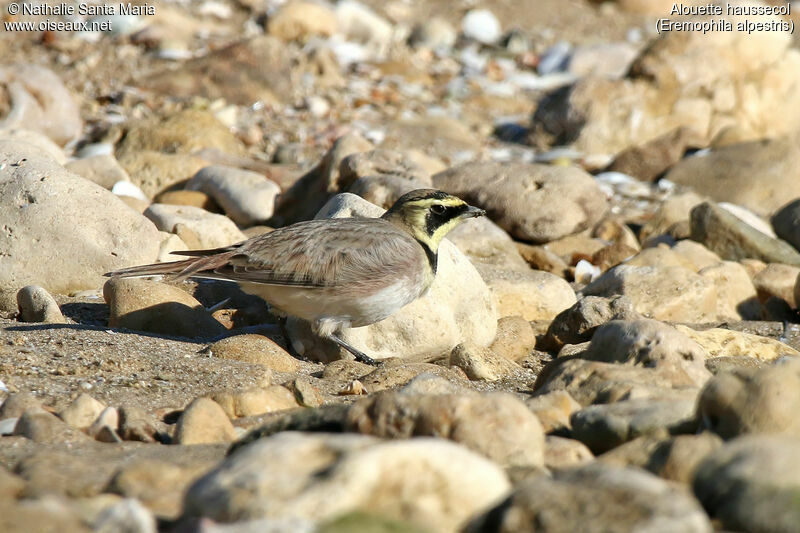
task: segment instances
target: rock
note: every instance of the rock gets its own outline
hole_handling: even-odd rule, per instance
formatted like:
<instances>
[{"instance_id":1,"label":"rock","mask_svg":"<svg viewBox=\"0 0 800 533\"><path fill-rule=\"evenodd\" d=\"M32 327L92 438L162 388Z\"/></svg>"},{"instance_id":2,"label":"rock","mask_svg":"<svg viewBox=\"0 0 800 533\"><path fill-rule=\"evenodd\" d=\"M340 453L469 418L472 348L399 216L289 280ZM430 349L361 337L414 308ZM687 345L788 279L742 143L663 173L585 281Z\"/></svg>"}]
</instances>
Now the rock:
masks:
<instances>
[{"instance_id":1,"label":"rock","mask_svg":"<svg viewBox=\"0 0 800 533\"><path fill-rule=\"evenodd\" d=\"M221 406L228 418L235 418L253 416L299 407L291 391L281 385L274 385L263 388L253 388L246 390L234 392L221 392L212 394L211 399Z\"/></svg>"},{"instance_id":2,"label":"rock","mask_svg":"<svg viewBox=\"0 0 800 533\"><path fill-rule=\"evenodd\" d=\"M497 319L493 300L488 288L470 262L448 241L444 239L439 248L437 275L428 293L400 310L385 320L365 327L348 329L340 334L343 340L374 358L400 357L406 360L447 354L459 343L472 343L481 347L489 345L496 335ZM307 324L291 317L286 325L293 346L299 354L327 361L350 355L312 335ZM338 218L342 216L380 216L383 210L353 195L346 194L335 197L321 209L318 218Z\"/></svg>"},{"instance_id":3,"label":"rock","mask_svg":"<svg viewBox=\"0 0 800 533\"><path fill-rule=\"evenodd\" d=\"M0 85L3 89L4 96L8 95L9 105L0 123L0 129L23 128L36 131L45 135L61 146L77 138L81 133L83 126L78 105L70 92L54 72L42 66L28 63L0 65Z\"/></svg>"},{"instance_id":4,"label":"rock","mask_svg":"<svg viewBox=\"0 0 800 533\"><path fill-rule=\"evenodd\" d=\"M794 293L794 288L797 279L800 275L800 268L776 263L770 263L751 278L756 289L759 301L763 304L767 302L770 298L778 298L784 301L793 309L798 307L798 302L795 298Z\"/></svg>"},{"instance_id":5,"label":"rock","mask_svg":"<svg viewBox=\"0 0 800 533\"><path fill-rule=\"evenodd\" d=\"M700 395L697 410L706 427L726 439L749 433L800 435L800 423L794 415L800 400L800 360L793 358L784 363L761 368L744 368L719 374L709 381Z\"/></svg>"},{"instance_id":6,"label":"rock","mask_svg":"<svg viewBox=\"0 0 800 533\"><path fill-rule=\"evenodd\" d=\"M515 238L539 243L550 241L572 234L592 226L601 219L607 208L607 200L591 176L576 167L560 167L532 164L468 163L436 174L433 178L434 186L462 198L468 202L486 209L490 217Z\"/></svg>"},{"instance_id":7,"label":"rock","mask_svg":"<svg viewBox=\"0 0 800 533\"><path fill-rule=\"evenodd\" d=\"M546 437L545 460L545 466L551 470L556 470L581 465L590 462L594 457L591 451L583 444L577 440L549 435Z\"/></svg>"},{"instance_id":8,"label":"rock","mask_svg":"<svg viewBox=\"0 0 800 533\"><path fill-rule=\"evenodd\" d=\"M176 287L162 283L138 278L112 278L103 286L103 296L109 307L109 327L119 328L191 338L211 338L221 335L227 330L208 313L198 301L186 292Z\"/></svg>"},{"instance_id":9,"label":"rock","mask_svg":"<svg viewBox=\"0 0 800 533\"><path fill-rule=\"evenodd\" d=\"M496 381L514 377L522 372L522 368L517 364L507 358L495 353L490 349L477 347L463 344L458 344L452 351L449 356L448 364L462 369L469 379L481 381Z\"/></svg>"},{"instance_id":10,"label":"rock","mask_svg":"<svg viewBox=\"0 0 800 533\"><path fill-rule=\"evenodd\" d=\"M777 236L792 245L796 250L800 250L800 197L781 207L772 217L771 222Z\"/></svg>"},{"instance_id":11,"label":"rock","mask_svg":"<svg viewBox=\"0 0 800 533\"><path fill-rule=\"evenodd\" d=\"M357 179L373 176L393 176L411 182L418 182L429 188L433 185L429 173L404 153L385 149L377 149L369 151L353 153L343 158L339 166L340 178L343 184L353 184Z\"/></svg>"},{"instance_id":12,"label":"rock","mask_svg":"<svg viewBox=\"0 0 800 533\"><path fill-rule=\"evenodd\" d=\"M85 429L90 427L107 406L85 393L82 393L58 414L64 422L77 429Z\"/></svg>"},{"instance_id":13,"label":"rock","mask_svg":"<svg viewBox=\"0 0 800 533\"><path fill-rule=\"evenodd\" d=\"M597 266L601 271L605 271L612 267L622 263L634 256L637 253L638 249L619 242L615 242L610 245L597 251L592 255L590 263ZM580 279L578 275L576 273L576 279Z\"/></svg>"},{"instance_id":14,"label":"rock","mask_svg":"<svg viewBox=\"0 0 800 533\"><path fill-rule=\"evenodd\" d=\"M611 403L628 399L653 398L662 398L673 394L672 390L697 389L694 381L681 369L676 370L667 366L651 369L617 364L596 362L578 358L559 358L545 368L537 379L534 390L537 395L563 390L568 392L577 402L584 406L596 403Z\"/></svg>"},{"instance_id":15,"label":"rock","mask_svg":"<svg viewBox=\"0 0 800 533\"><path fill-rule=\"evenodd\" d=\"M707 353L709 357L736 357L743 356L750 357L763 361L772 361L784 356L800 356L800 352L789 346L777 340L749 333L719 328L714 328L698 331L683 325L675 325L676 329L683 333L702 346Z\"/></svg>"},{"instance_id":16,"label":"rock","mask_svg":"<svg viewBox=\"0 0 800 533\"><path fill-rule=\"evenodd\" d=\"M554 473L553 479L541 476L519 484L508 498L486 513L474 518L463 531L468 532L506 532L511 533L577 531L592 533L612 530L623 532L646 531L677 531L711 533L712 525L698 502L684 491L646 472L632 468L617 468L594 462L588 465Z\"/></svg>"},{"instance_id":17,"label":"rock","mask_svg":"<svg viewBox=\"0 0 800 533\"><path fill-rule=\"evenodd\" d=\"M148 198L153 198L170 189L181 186L186 182L197 172L208 163L194 155L165 153L154 151L130 151L120 156L119 163L130 176L131 182L141 189Z\"/></svg>"},{"instance_id":18,"label":"rock","mask_svg":"<svg viewBox=\"0 0 800 533\"><path fill-rule=\"evenodd\" d=\"M672 433L691 433L696 431L698 424L695 411L697 393L691 389L676 394L671 398L661 400L653 399L638 399L622 401L610 404L588 406L572 414L571 419L571 435L588 446L595 453L603 453L642 435L655 434L665 431Z\"/></svg>"},{"instance_id":19,"label":"rock","mask_svg":"<svg viewBox=\"0 0 800 533\"><path fill-rule=\"evenodd\" d=\"M430 435L452 440L482 454L503 466L543 466L544 433L537 417L519 400L508 393L424 395L384 392L359 401L348 411L346 426L349 430L385 438L405 438Z\"/></svg>"},{"instance_id":20,"label":"rock","mask_svg":"<svg viewBox=\"0 0 800 533\"><path fill-rule=\"evenodd\" d=\"M501 269L506 270L529 271L530 267L518 249L517 244L506 232L485 216L470 220L470 224L462 224L458 226L449 233L447 238L478 267L482 270Z\"/></svg>"},{"instance_id":21,"label":"rock","mask_svg":"<svg viewBox=\"0 0 800 533\"><path fill-rule=\"evenodd\" d=\"M267 33L284 41L306 41L310 38L316 36L330 37L336 33L338 29L337 21L333 10L325 4L300 0L296 0L284 4L269 16L267 23Z\"/></svg>"},{"instance_id":22,"label":"rock","mask_svg":"<svg viewBox=\"0 0 800 533\"><path fill-rule=\"evenodd\" d=\"M358 134L352 133L338 138L322 159L319 164L299 179L287 190L278 197L275 209L274 222L280 226L303 220L314 218L333 195L343 190L351 184L341 182L340 167L341 163L348 155L369 151L374 148L372 144Z\"/></svg>"},{"instance_id":23,"label":"rock","mask_svg":"<svg viewBox=\"0 0 800 533\"><path fill-rule=\"evenodd\" d=\"M768 531L781 533L793 531L800 518L796 503L797 493L800 488L797 481L800 467L797 462L800 445L795 437L781 436L749 436L736 439L707 457L698 467L693 484L694 492L711 516L717 519L725 529L740 531Z\"/></svg>"},{"instance_id":24,"label":"rock","mask_svg":"<svg viewBox=\"0 0 800 533\"><path fill-rule=\"evenodd\" d=\"M671 326L652 320L631 321L613 320L599 327L592 338L589 348L583 357L594 361L627 363L646 368L658 368L663 366L677 372L683 372L699 387L711 377L704 364L708 355L701 346Z\"/></svg>"},{"instance_id":25,"label":"rock","mask_svg":"<svg viewBox=\"0 0 800 533\"><path fill-rule=\"evenodd\" d=\"M524 243L515 243L520 254L532 269L546 271L563 278L566 277L569 268L566 262L555 253L551 251L545 246L535 246Z\"/></svg>"},{"instance_id":26,"label":"rock","mask_svg":"<svg viewBox=\"0 0 800 533\"><path fill-rule=\"evenodd\" d=\"M785 33L763 32L754 40L746 32L716 32L710 39L706 32L664 32L641 52L623 80L616 80L588 77L557 91L539 104L534 119L536 129L549 136L542 140L550 144L569 144L583 153L613 154L647 139L654 139L682 126L695 129L706 144L727 126L739 128L743 139L754 140L795 132L799 125L793 116L785 117L786 110L800 108L800 92L797 88L798 74L789 70L800 63L800 54L790 46L791 38ZM728 189L731 195L743 196L756 188L744 162L752 164L751 168L768 168L763 187L771 195L775 184L793 179L772 171L786 162L785 154L773 154L773 158L757 158L733 149L742 158L728 168L708 164L709 172L685 172L692 182L704 183L706 188ZM738 188L715 176L734 176L743 186ZM660 1L661 9L655 10L662 17L670 11L672 4ZM734 27L744 21L744 17L727 17ZM766 17L767 24L779 23L778 17ZM600 103L611 101L618 105L610 107Z\"/></svg>"},{"instance_id":27,"label":"rock","mask_svg":"<svg viewBox=\"0 0 800 533\"><path fill-rule=\"evenodd\" d=\"M291 384L291 390L293 391L295 399L300 406L313 408L321 406L324 402L324 400L318 388L312 383L311 378L301 377L294 380Z\"/></svg>"},{"instance_id":28,"label":"rock","mask_svg":"<svg viewBox=\"0 0 800 533\"><path fill-rule=\"evenodd\" d=\"M635 46L625 42L614 42L587 46L579 46L572 50L568 58L567 70L578 77L595 76L616 79L622 78L627 74L631 64L639 52Z\"/></svg>"},{"instance_id":29,"label":"rock","mask_svg":"<svg viewBox=\"0 0 800 533\"><path fill-rule=\"evenodd\" d=\"M130 177L114 156L107 154L102 154L71 161L65 165L66 169L71 172L97 184L106 189L111 190L117 182L131 182Z\"/></svg>"},{"instance_id":30,"label":"rock","mask_svg":"<svg viewBox=\"0 0 800 533\"><path fill-rule=\"evenodd\" d=\"M617 154L614 160L606 170L620 172L643 181L654 182L667 170L682 159L687 149L693 147L700 147L704 144L698 134L689 128L679 127L672 131L642 144L628 148Z\"/></svg>"},{"instance_id":31,"label":"rock","mask_svg":"<svg viewBox=\"0 0 800 533\"><path fill-rule=\"evenodd\" d=\"M210 213L200 208L188 206L176 206L164 204L151 204L143 214L152 221L159 230L177 234L191 249L206 249L224 247L244 240L247 238L227 216Z\"/></svg>"},{"instance_id":32,"label":"rock","mask_svg":"<svg viewBox=\"0 0 800 533\"><path fill-rule=\"evenodd\" d=\"M119 411L114 407L106 407L97 417L87 429L87 433L98 441L105 442L123 442L117 431L119 427Z\"/></svg>"},{"instance_id":33,"label":"rock","mask_svg":"<svg viewBox=\"0 0 800 533\"><path fill-rule=\"evenodd\" d=\"M279 372L296 372L299 367L299 362L281 347L269 338L255 334L244 334L225 338L209 346L208 351L212 356L230 360L241 361L246 363L263 365Z\"/></svg>"},{"instance_id":34,"label":"rock","mask_svg":"<svg viewBox=\"0 0 800 533\"><path fill-rule=\"evenodd\" d=\"M129 265L152 262L158 254L158 234L156 228L142 216L132 211L111 193L98 186L68 172L30 145L12 142L0 142L0 211L4 212L4 237L0 245L0 288L16 289L31 284L38 284L50 293L63 293L99 287L103 281L102 273Z\"/></svg>"},{"instance_id":35,"label":"rock","mask_svg":"<svg viewBox=\"0 0 800 533\"><path fill-rule=\"evenodd\" d=\"M800 253L785 242L774 238L770 238L726 211L712 204L706 202L692 209L691 216L691 238L701 243L724 259L735 261L746 258L756 258L768 263L773 262L800 266Z\"/></svg>"},{"instance_id":36,"label":"rock","mask_svg":"<svg viewBox=\"0 0 800 533\"><path fill-rule=\"evenodd\" d=\"M335 9L335 15L341 31L349 41L354 41L365 45L373 57L379 58L385 55L392 40L393 30L391 23L367 6L354 0L345 0L337 3Z\"/></svg>"},{"instance_id":37,"label":"rock","mask_svg":"<svg viewBox=\"0 0 800 533\"><path fill-rule=\"evenodd\" d=\"M359 178L348 188L348 192L355 194L374 204L386 209L390 207L404 194L411 191L422 188L430 188L430 185L420 181L412 180L407 180L401 177L390 175L376 175Z\"/></svg>"},{"instance_id":38,"label":"rock","mask_svg":"<svg viewBox=\"0 0 800 533\"><path fill-rule=\"evenodd\" d=\"M452 48L456 42L458 36L456 30L446 19L439 17L434 17L429 19L422 21L415 25L409 37L408 41L411 46L417 48L426 48L434 50L444 49L445 50Z\"/></svg>"},{"instance_id":39,"label":"rock","mask_svg":"<svg viewBox=\"0 0 800 533\"><path fill-rule=\"evenodd\" d=\"M11 473L3 467L4 468L0 468L0 502L5 500L16 499L20 496L24 489L26 484L24 480L18 476Z\"/></svg>"},{"instance_id":40,"label":"rock","mask_svg":"<svg viewBox=\"0 0 800 533\"><path fill-rule=\"evenodd\" d=\"M556 350L567 344L578 344L589 341L598 327L612 320L637 320L643 317L634 310L633 304L630 299L625 296L614 296L607 298L596 296L585 296L579 300L572 306L558 314L550 324L542 341L545 348Z\"/></svg>"},{"instance_id":41,"label":"rock","mask_svg":"<svg viewBox=\"0 0 800 533\"><path fill-rule=\"evenodd\" d=\"M40 286L32 285L21 288L17 293L17 303L20 313L20 317L23 322L66 323L66 320L53 296Z\"/></svg>"},{"instance_id":42,"label":"rock","mask_svg":"<svg viewBox=\"0 0 800 533\"><path fill-rule=\"evenodd\" d=\"M687 192L668 197L658 208L654 215L644 224L639 233L640 241L644 243L650 239L667 233L677 225L684 223L688 226L690 215L692 208L703 202L703 198L695 193L691 192Z\"/></svg>"},{"instance_id":43,"label":"rock","mask_svg":"<svg viewBox=\"0 0 800 533\"><path fill-rule=\"evenodd\" d=\"M659 320L698 323L713 321L716 317L717 290L712 280L698 275L687 269L675 266L657 267L642 267L623 264L611 269L583 289L582 293L587 296L599 296L610 297L616 295L624 295L633 302L635 311L645 316Z\"/></svg>"},{"instance_id":44,"label":"rock","mask_svg":"<svg viewBox=\"0 0 800 533\"><path fill-rule=\"evenodd\" d=\"M545 394L537 395L526 399L525 403L530 410L534 413L539 420L545 433L562 432L571 428L570 417L573 413L581 409L581 405L574 400L565 390L558 390Z\"/></svg>"},{"instance_id":45,"label":"rock","mask_svg":"<svg viewBox=\"0 0 800 533\"><path fill-rule=\"evenodd\" d=\"M757 320L761 318L762 308L758 300L756 290L745 268L737 262L725 261L702 269L698 272L701 276L712 280L717 288L717 304L716 315L718 320L728 320L732 321L745 320Z\"/></svg>"},{"instance_id":46,"label":"rock","mask_svg":"<svg viewBox=\"0 0 800 533\"><path fill-rule=\"evenodd\" d=\"M204 97L211 101L221 98L231 104L249 106L258 101L270 104L290 101L292 93L291 56L284 44L274 36L260 35L253 38L237 40L233 43L196 58L185 61L177 69L172 65L148 75L140 81L140 87L152 90L157 94L169 94L177 98Z\"/></svg>"},{"instance_id":47,"label":"rock","mask_svg":"<svg viewBox=\"0 0 800 533\"><path fill-rule=\"evenodd\" d=\"M157 533L157 527L156 519L150 511L136 499L130 498L124 500L105 509L97 518L92 525L92 531L99 533L113 533L117 532L134 533Z\"/></svg>"},{"instance_id":48,"label":"rock","mask_svg":"<svg viewBox=\"0 0 800 533\"><path fill-rule=\"evenodd\" d=\"M181 238L176 235L165 232L160 232L162 239L159 250L157 262L167 262L176 260L178 256L172 252L183 252L189 249L185 242Z\"/></svg>"},{"instance_id":49,"label":"rock","mask_svg":"<svg viewBox=\"0 0 800 533\"><path fill-rule=\"evenodd\" d=\"M483 278L492 293L499 316L521 316L526 320L532 321L539 320L551 320L561 312L575 304L576 300L574 291L566 281L548 272L535 271L528 269L524 271L516 270L485 269L481 269Z\"/></svg>"},{"instance_id":50,"label":"rock","mask_svg":"<svg viewBox=\"0 0 800 533\"><path fill-rule=\"evenodd\" d=\"M483 44L491 45L497 43L501 37L502 29L499 21L495 15L488 9L473 9L466 13L461 24L461 30L465 37L475 40Z\"/></svg>"},{"instance_id":51,"label":"rock","mask_svg":"<svg viewBox=\"0 0 800 533\"><path fill-rule=\"evenodd\" d=\"M186 189L191 190L199 190L211 196L230 219L242 226L250 226L261 223L267 220L273 215L275 199L280 192L279 186L261 174L236 168L217 165L202 168L187 184Z\"/></svg>"},{"instance_id":52,"label":"rock","mask_svg":"<svg viewBox=\"0 0 800 533\"><path fill-rule=\"evenodd\" d=\"M708 432L704 432L697 435L679 435L663 439L656 439L644 437L630 442L615 449L599 457L601 461L613 464L625 463L619 466L631 465L643 467L662 478L687 484L691 483L698 465L707 457L719 450L723 442L718 436ZM636 457L630 458L630 451L622 449L631 445L636 446L641 443L647 446L642 457ZM653 442L652 446L646 445Z\"/></svg>"},{"instance_id":53,"label":"rock","mask_svg":"<svg viewBox=\"0 0 800 533\"><path fill-rule=\"evenodd\" d=\"M461 383L466 381L466 376L462 370L455 367L446 367L429 363L418 363L397 361L380 365L376 369L369 368L363 371L352 370L360 380L360 385L365 387L368 392L375 392L404 386L421 374L431 374L444 379L452 383ZM348 372L338 372L343 378Z\"/></svg>"},{"instance_id":54,"label":"rock","mask_svg":"<svg viewBox=\"0 0 800 533\"><path fill-rule=\"evenodd\" d=\"M672 182L690 187L698 193L719 202L727 202L745 207L762 216L768 216L786 204L787 199L800 197L800 176L797 171L800 157L796 149L796 139L792 137L779 137L768 140L761 140L736 144L716 149L705 155L687 158L676 164L664 177ZM758 175L758 180L752 180L754 168ZM775 137L776 132L769 136Z\"/></svg>"},{"instance_id":55,"label":"rock","mask_svg":"<svg viewBox=\"0 0 800 533\"><path fill-rule=\"evenodd\" d=\"M719 202L718 206L736 217L743 222L769 237L775 238L777 237L773 230L772 225L763 218L746 208L735 204L724 202Z\"/></svg>"},{"instance_id":56,"label":"rock","mask_svg":"<svg viewBox=\"0 0 800 533\"><path fill-rule=\"evenodd\" d=\"M197 207L213 213L220 213L221 209L214 200L207 194L201 191L187 190L168 190L157 195L153 203Z\"/></svg>"},{"instance_id":57,"label":"rock","mask_svg":"<svg viewBox=\"0 0 800 533\"><path fill-rule=\"evenodd\" d=\"M497 333L489 349L496 354L511 360L518 362L523 359L535 348L537 340L532 327L528 321L519 316L507 316L499 319L497 327Z\"/></svg>"},{"instance_id":58,"label":"rock","mask_svg":"<svg viewBox=\"0 0 800 533\"><path fill-rule=\"evenodd\" d=\"M168 115L144 119L131 125L117 148L117 154L123 157L131 153L150 151L178 154L191 154L206 148L213 148L232 155L240 155L244 153L244 146L210 111L197 109L188 109Z\"/></svg>"},{"instance_id":59,"label":"rock","mask_svg":"<svg viewBox=\"0 0 800 533\"><path fill-rule=\"evenodd\" d=\"M454 531L473 513L495 501L511 487L501 469L482 457L455 444L437 439L420 438L396 442L382 442L372 437L352 435L307 434L286 432L256 442L238 450L217 468L196 482L186 493L185 516L204 516L220 521L268 517L273 519L307 517L323 520L351 511L360 510L395 519L408 520L418 526L437 531ZM457 471L451 468L453 464L461 465ZM332 492L340 496L331 499Z\"/></svg>"},{"instance_id":60,"label":"rock","mask_svg":"<svg viewBox=\"0 0 800 533\"><path fill-rule=\"evenodd\" d=\"M189 404L179 418L175 432L175 444L203 444L208 443L231 442L236 438L236 431L221 406L209 398L197 398Z\"/></svg>"},{"instance_id":61,"label":"rock","mask_svg":"<svg viewBox=\"0 0 800 533\"><path fill-rule=\"evenodd\" d=\"M34 146L40 150L44 156L48 156L60 165L67 165L67 157L63 149L53 142L50 138L39 132L30 129L4 128L0 127L0 141L10 141L23 143Z\"/></svg>"},{"instance_id":62,"label":"rock","mask_svg":"<svg viewBox=\"0 0 800 533\"><path fill-rule=\"evenodd\" d=\"M150 415L142 409L133 405L122 406L119 410L119 434L121 438L128 441L151 442L156 442L159 438L158 422Z\"/></svg>"},{"instance_id":63,"label":"rock","mask_svg":"<svg viewBox=\"0 0 800 533\"><path fill-rule=\"evenodd\" d=\"M408 152L415 150L421 151L424 155L442 160L446 162L463 161L465 157L478 151L481 147L481 143L472 130L461 122L453 118L445 116L425 116L418 118L401 120L387 124L386 136L381 144L382 148Z\"/></svg>"},{"instance_id":64,"label":"rock","mask_svg":"<svg viewBox=\"0 0 800 533\"><path fill-rule=\"evenodd\" d=\"M73 429L54 415L39 408L36 408L27 410L21 414L14 430L14 435L23 436L37 443L71 443L76 444L88 440L87 436L77 430Z\"/></svg>"},{"instance_id":65,"label":"rock","mask_svg":"<svg viewBox=\"0 0 800 533\"><path fill-rule=\"evenodd\" d=\"M25 499L21 500L9 499L1 499L0 504L0 528L4 531L32 531L51 532L88 533L94 531L84 524L76 512L62 502L49 499Z\"/></svg>"},{"instance_id":66,"label":"rock","mask_svg":"<svg viewBox=\"0 0 800 533\"><path fill-rule=\"evenodd\" d=\"M16 392L8 395L0 406L0 420L14 418L18 418L25 412L29 410L43 409L41 403L30 392Z\"/></svg>"},{"instance_id":67,"label":"rock","mask_svg":"<svg viewBox=\"0 0 800 533\"><path fill-rule=\"evenodd\" d=\"M671 251L678 255L681 259L687 262L687 266L693 270L699 273L706 268L718 266L721 261L719 256L701 244L691 240L686 239L678 242L672 246Z\"/></svg>"}]
</instances>

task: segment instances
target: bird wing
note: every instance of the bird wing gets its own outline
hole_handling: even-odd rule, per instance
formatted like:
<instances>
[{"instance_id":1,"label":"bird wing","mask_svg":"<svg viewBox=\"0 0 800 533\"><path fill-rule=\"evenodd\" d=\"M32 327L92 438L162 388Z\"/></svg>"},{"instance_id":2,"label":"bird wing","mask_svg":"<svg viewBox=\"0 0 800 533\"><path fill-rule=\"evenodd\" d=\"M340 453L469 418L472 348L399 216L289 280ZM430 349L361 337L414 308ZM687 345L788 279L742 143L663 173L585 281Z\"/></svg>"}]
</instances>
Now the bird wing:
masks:
<instances>
[{"instance_id":1,"label":"bird wing","mask_svg":"<svg viewBox=\"0 0 800 533\"><path fill-rule=\"evenodd\" d=\"M197 275L242 282L315 288L346 286L355 290L362 286L366 288L391 284L402 278L417 274L424 259L424 251L414 239L394 225L379 219L330 219L303 222L265 234L228 248L214 251L229 256L225 263Z\"/></svg>"}]
</instances>

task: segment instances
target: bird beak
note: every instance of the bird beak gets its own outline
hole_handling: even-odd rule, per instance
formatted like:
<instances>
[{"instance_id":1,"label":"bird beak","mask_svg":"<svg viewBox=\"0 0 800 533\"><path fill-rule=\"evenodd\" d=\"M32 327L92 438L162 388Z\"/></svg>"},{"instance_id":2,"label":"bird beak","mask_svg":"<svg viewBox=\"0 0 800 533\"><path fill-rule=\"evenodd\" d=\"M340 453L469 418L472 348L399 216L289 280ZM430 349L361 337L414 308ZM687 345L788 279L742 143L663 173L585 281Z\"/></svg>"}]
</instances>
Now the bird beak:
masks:
<instances>
[{"instance_id":1,"label":"bird beak","mask_svg":"<svg viewBox=\"0 0 800 533\"><path fill-rule=\"evenodd\" d=\"M482 216L486 215L486 211L482 209L472 206L468 206L468 209L459 216L459 218L473 218Z\"/></svg>"}]
</instances>

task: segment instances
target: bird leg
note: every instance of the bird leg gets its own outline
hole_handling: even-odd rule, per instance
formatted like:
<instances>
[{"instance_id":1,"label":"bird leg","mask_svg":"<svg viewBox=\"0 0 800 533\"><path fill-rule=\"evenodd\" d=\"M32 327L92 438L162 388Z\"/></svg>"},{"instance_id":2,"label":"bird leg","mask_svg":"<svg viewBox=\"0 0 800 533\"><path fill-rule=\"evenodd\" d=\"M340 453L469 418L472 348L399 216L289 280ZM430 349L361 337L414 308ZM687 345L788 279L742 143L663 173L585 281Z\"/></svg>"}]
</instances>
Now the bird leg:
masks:
<instances>
[{"instance_id":1,"label":"bird leg","mask_svg":"<svg viewBox=\"0 0 800 533\"><path fill-rule=\"evenodd\" d=\"M356 360L370 365L377 366L378 362L373 359L333 334L330 334L326 337L331 340L349 352L354 355Z\"/></svg>"}]
</instances>

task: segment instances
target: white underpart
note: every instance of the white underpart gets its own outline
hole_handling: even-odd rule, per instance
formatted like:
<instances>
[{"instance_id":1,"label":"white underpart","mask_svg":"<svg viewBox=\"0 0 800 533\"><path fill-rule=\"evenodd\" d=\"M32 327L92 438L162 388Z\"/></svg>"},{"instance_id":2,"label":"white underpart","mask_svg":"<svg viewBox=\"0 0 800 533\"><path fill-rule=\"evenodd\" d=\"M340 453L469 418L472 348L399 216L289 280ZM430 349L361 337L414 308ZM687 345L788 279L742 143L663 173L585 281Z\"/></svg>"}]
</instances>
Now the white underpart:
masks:
<instances>
[{"instance_id":1,"label":"white underpart","mask_svg":"<svg viewBox=\"0 0 800 533\"><path fill-rule=\"evenodd\" d=\"M331 289L305 289L301 288L258 284L242 284L244 291L259 296L285 313L305 320L316 325L317 333L325 337L341 328L366 326L384 319L414 300L420 295L419 290L406 280L399 280L393 284L366 296L354 296L346 291L342 295Z\"/></svg>"}]
</instances>

